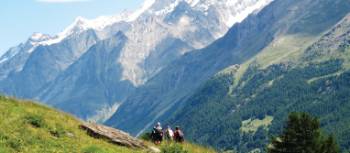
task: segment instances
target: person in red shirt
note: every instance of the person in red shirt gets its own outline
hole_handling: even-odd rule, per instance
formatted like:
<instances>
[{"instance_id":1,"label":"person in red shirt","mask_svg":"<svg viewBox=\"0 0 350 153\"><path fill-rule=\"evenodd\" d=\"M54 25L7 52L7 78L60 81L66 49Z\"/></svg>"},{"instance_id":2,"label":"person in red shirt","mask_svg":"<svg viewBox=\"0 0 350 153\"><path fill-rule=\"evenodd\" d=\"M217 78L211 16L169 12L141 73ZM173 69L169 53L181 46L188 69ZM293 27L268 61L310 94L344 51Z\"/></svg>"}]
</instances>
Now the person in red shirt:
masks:
<instances>
[{"instance_id":1,"label":"person in red shirt","mask_svg":"<svg viewBox=\"0 0 350 153\"><path fill-rule=\"evenodd\" d=\"M178 126L175 128L174 137L175 142L180 142L180 143L184 142L184 134L183 133Z\"/></svg>"}]
</instances>

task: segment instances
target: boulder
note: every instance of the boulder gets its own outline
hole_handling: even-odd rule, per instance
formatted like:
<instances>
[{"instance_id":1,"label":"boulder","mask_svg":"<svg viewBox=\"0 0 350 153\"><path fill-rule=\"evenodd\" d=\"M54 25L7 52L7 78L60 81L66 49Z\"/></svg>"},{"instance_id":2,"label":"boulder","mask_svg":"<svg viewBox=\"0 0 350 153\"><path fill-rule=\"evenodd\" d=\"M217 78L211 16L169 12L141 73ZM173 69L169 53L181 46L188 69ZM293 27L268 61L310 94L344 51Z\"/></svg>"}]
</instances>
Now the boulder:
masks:
<instances>
[{"instance_id":1,"label":"boulder","mask_svg":"<svg viewBox=\"0 0 350 153\"><path fill-rule=\"evenodd\" d=\"M115 144L131 148L140 149L148 149L150 148L141 141L136 138L129 135L129 134L119 130L109 127L106 126L93 123L85 123L80 126L83 130L86 130L89 135L96 138L100 138L105 139L110 142L114 144Z\"/></svg>"}]
</instances>

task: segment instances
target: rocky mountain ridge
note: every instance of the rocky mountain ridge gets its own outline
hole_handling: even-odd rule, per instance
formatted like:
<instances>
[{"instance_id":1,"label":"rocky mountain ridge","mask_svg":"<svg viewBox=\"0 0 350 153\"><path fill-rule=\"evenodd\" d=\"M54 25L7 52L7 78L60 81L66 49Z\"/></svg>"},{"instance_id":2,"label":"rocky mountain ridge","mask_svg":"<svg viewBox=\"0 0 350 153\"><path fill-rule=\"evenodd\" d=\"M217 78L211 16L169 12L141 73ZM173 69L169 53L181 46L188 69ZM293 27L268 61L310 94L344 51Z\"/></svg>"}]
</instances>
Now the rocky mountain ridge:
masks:
<instances>
[{"instance_id":1,"label":"rocky mountain ridge","mask_svg":"<svg viewBox=\"0 0 350 153\"><path fill-rule=\"evenodd\" d=\"M126 12L119 15L90 20L79 17L69 26L56 36L52 36L36 33L27 42L35 42L13 48L6 54L0 58L0 81L2 85L0 89L2 93L22 98L35 99L76 115L84 119L90 119L96 121L102 121L109 117L118 107L135 89L143 85L157 74L167 65L186 53L206 46L226 33L228 28L271 2L271 0L251 0L242 2L237 0L202 0L198 1L180 0L147 0L141 8L133 12ZM125 42L109 46L107 42L118 39L118 33L125 36ZM99 57L89 57L100 53ZM81 110L74 109L79 106ZM109 60L104 59L111 56ZM84 89L80 87L84 84ZM90 78L83 76L92 76Z\"/></svg>"}]
</instances>

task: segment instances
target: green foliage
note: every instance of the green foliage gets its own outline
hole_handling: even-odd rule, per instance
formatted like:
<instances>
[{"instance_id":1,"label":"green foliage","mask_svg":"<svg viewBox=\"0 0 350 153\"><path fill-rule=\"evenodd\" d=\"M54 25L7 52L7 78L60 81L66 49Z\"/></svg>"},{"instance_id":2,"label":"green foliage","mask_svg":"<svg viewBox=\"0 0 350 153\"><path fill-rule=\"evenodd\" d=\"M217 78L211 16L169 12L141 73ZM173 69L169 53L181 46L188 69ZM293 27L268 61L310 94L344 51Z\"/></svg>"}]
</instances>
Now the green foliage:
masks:
<instances>
[{"instance_id":1,"label":"green foliage","mask_svg":"<svg viewBox=\"0 0 350 153\"><path fill-rule=\"evenodd\" d=\"M326 140L325 139L322 145L321 146L320 153L339 153L340 151L339 145L337 143L333 135L329 136Z\"/></svg>"},{"instance_id":2,"label":"green foliage","mask_svg":"<svg viewBox=\"0 0 350 153\"><path fill-rule=\"evenodd\" d=\"M142 134L138 137L141 139L147 141L151 141L151 132L146 132Z\"/></svg>"},{"instance_id":3,"label":"green foliage","mask_svg":"<svg viewBox=\"0 0 350 153\"><path fill-rule=\"evenodd\" d=\"M291 113L288 118L285 129L281 135L272 139L271 143L268 147L268 153L291 153L289 152L298 153L340 153L339 149L333 137L330 136L326 139L323 138L320 129L320 124L317 118L311 116L306 113Z\"/></svg>"},{"instance_id":4,"label":"green foliage","mask_svg":"<svg viewBox=\"0 0 350 153\"><path fill-rule=\"evenodd\" d=\"M25 117L26 122L37 128L45 127L46 125L44 120L42 116L36 115L30 115Z\"/></svg>"},{"instance_id":5,"label":"green foliage","mask_svg":"<svg viewBox=\"0 0 350 153\"><path fill-rule=\"evenodd\" d=\"M188 151L184 149L182 145L176 143L172 143L167 145L162 146L161 151L163 153L189 153Z\"/></svg>"}]
</instances>

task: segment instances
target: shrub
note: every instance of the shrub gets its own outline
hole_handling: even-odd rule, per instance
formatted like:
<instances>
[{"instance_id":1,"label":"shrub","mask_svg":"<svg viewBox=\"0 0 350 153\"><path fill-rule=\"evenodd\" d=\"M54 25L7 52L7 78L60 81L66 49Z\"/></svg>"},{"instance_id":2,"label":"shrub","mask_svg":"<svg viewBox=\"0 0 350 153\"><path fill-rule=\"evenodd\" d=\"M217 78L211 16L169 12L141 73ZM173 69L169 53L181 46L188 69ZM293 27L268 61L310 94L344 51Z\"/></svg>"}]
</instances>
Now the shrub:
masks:
<instances>
[{"instance_id":1,"label":"shrub","mask_svg":"<svg viewBox=\"0 0 350 153\"><path fill-rule=\"evenodd\" d=\"M141 139L147 141L151 141L152 137L151 139L151 133L150 132L146 132L142 134L138 137Z\"/></svg>"},{"instance_id":2,"label":"shrub","mask_svg":"<svg viewBox=\"0 0 350 153\"><path fill-rule=\"evenodd\" d=\"M45 127L45 123L43 117L38 115L31 115L29 116L28 116L25 118L26 122L37 128Z\"/></svg>"}]
</instances>

